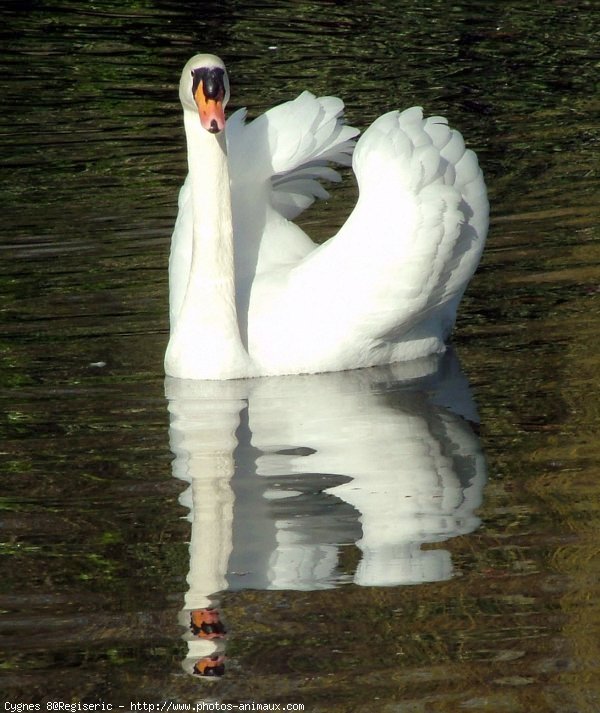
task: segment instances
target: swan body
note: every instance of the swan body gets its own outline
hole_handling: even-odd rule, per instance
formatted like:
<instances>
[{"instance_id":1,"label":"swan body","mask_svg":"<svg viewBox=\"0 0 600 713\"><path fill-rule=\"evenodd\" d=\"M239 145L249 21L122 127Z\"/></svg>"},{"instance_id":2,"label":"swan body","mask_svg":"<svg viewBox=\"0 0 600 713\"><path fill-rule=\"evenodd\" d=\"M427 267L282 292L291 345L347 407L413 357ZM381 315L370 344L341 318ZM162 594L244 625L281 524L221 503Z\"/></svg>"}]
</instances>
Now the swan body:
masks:
<instances>
[{"instance_id":1,"label":"swan body","mask_svg":"<svg viewBox=\"0 0 600 713\"><path fill-rule=\"evenodd\" d=\"M455 321L459 301L480 260L488 225L488 203L484 180L474 152L465 148L462 137L441 117L424 118L420 107L381 115L355 143L358 131L342 122L343 103L335 97L316 97L307 91L246 124L244 110L238 110L225 122L223 110L230 93L224 62L212 55L197 55L184 67L180 87L188 149L189 173L179 195L179 211L172 239L169 267L171 332L164 363L167 374L178 378L217 379L344 370L413 359L442 351ZM339 181L339 175L331 166L352 164L360 192L356 206L337 234L319 246L291 221L316 199L328 197L320 181Z\"/></svg>"}]
</instances>

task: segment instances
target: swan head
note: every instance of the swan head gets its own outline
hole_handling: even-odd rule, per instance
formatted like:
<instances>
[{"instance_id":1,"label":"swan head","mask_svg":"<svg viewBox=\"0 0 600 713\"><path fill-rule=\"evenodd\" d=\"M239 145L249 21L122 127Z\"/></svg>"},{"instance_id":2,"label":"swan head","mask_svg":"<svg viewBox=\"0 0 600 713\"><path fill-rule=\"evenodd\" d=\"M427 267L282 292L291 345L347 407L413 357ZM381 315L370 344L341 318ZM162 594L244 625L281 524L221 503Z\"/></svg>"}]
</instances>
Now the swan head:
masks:
<instances>
[{"instance_id":1,"label":"swan head","mask_svg":"<svg viewBox=\"0 0 600 713\"><path fill-rule=\"evenodd\" d=\"M225 119L224 110L230 95L228 76L223 61L215 55L205 54L198 54L191 58L184 67L180 82L179 93L181 102L184 109L198 113L201 125L206 131L215 134L221 133L225 126Z\"/></svg>"}]
</instances>

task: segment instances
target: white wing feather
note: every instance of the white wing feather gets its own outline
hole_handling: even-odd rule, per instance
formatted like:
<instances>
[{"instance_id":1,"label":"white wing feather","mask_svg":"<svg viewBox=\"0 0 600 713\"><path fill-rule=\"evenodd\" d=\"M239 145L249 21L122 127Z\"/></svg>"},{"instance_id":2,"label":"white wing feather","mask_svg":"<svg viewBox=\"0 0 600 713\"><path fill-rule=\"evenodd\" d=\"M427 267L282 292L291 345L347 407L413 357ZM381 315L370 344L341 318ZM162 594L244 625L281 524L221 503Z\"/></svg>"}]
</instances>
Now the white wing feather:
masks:
<instances>
[{"instance_id":1,"label":"white wing feather","mask_svg":"<svg viewBox=\"0 0 600 713\"><path fill-rule=\"evenodd\" d=\"M269 181L269 204L288 220L294 218L317 198L327 198L328 194L318 181L339 181L341 176L328 164L350 165L354 143L353 139L359 131L342 123L343 101L333 97L316 97L306 90L296 99L275 107L248 124L245 123L246 110L236 111L227 123L227 137L233 190L240 186L243 190Z\"/></svg>"},{"instance_id":2,"label":"white wing feather","mask_svg":"<svg viewBox=\"0 0 600 713\"><path fill-rule=\"evenodd\" d=\"M394 111L379 118L365 133L355 148L353 164L360 190L358 202L348 220L336 236L303 259L278 282L272 277L256 284L251 304L252 324L249 342L261 361L272 368L293 350L296 369L325 370L333 363L345 368L416 357L444 348L443 343L455 320L457 304L478 262L487 230L487 197L475 154L466 150L460 133L449 129L446 120L439 117L424 120L420 107L401 112Z\"/></svg>"},{"instance_id":3,"label":"white wing feather","mask_svg":"<svg viewBox=\"0 0 600 713\"><path fill-rule=\"evenodd\" d=\"M303 93L296 99L276 107L247 124L245 108L234 113L226 123L231 185L236 267L236 298L240 332L259 373L270 374L338 370L419 357L441 349L454 322L458 303L480 259L487 230L488 208L485 184L474 153L466 149L461 134L449 128L445 117L424 117L419 107L384 115L373 123L354 147L357 130L342 123L342 100ZM317 199L329 197L321 181L336 182L341 178L331 164L346 165L352 163L360 187L357 205L337 235L319 247L291 221ZM171 320L177 314L187 285L192 243L191 193L187 180L180 192L179 209L170 258Z\"/></svg>"}]
</instances>

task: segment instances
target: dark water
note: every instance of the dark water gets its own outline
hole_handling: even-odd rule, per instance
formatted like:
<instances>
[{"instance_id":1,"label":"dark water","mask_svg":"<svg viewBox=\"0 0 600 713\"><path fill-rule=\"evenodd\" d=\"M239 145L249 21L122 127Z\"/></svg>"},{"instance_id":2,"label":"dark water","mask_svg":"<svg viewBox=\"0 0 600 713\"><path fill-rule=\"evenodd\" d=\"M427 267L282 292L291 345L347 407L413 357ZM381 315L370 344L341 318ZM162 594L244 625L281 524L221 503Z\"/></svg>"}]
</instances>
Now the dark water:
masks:
<instances>
[{"instance_id":1,"label":"dark water","mask_svg":"<svg viewBox=\"0 0 600 713\"><path fill-rule=\"evenodd\" d=\"M113 704L210 701L302 704L309 711L600 711L600 566L598 353L598 188L597 12L588 2L504 3L312 2L36 2L2 3L0 321L2 400L0 553L0 693L12 703L100 701ZM305 89L342 96L350 123L362 127L387 109L417 104L449 117L479 154L490 188L492 227L483 263L462 305L450 356L382 370L201 387L193 393L163 379L162 358L167 339L167 248L186 162L176 86L183 63L198 50L216 51L227 59L233 86L232 108L248 105L251 116ZM303 221L310 234L324 239L344 220L354 195L351 182ZM215 605L228 632L225 639L192 637L189 618ZM217 680L190 674L196 662L224 655L225 675Z\"/></svg>"}]
</instances>

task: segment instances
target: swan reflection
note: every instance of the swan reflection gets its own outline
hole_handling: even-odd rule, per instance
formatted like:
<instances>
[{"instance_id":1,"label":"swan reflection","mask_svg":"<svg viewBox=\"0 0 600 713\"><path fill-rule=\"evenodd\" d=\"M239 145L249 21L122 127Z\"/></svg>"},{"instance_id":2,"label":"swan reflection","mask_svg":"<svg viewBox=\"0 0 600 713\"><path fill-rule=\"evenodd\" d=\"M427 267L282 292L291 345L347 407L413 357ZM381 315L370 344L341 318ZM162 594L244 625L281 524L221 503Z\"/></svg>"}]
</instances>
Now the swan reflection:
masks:
<instances>
[{"instance_id":1,"label":"swan reflection","mask_svg":"<svg viewBox=\"0 0 600 713\"><path fill-rule=\"evenodd\" d=\"M189 586L180 622L188 629L189 655L183 667L196 673L221 673L224 628L213 605L216 592L245 588L310 590L334 587L349 581L362 586L412 584L444 580L453 576L450 555L444 548L421 550L423 543L433 543L473 531L480 522L474 511L480 505L485 478L485 464L478 437L472 428L478 416L455 354L451 353L413 362L348 372L217 382L166 379L166 392L169 400L171 449L175 455L172 474L189 484L181 498L191 523ZM354 571L347 571L340 562L343 548L357 546L361 556Z\"/></svg>"}]
</instances>

